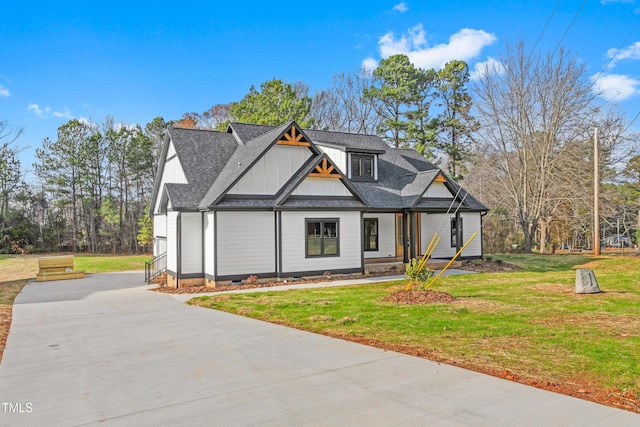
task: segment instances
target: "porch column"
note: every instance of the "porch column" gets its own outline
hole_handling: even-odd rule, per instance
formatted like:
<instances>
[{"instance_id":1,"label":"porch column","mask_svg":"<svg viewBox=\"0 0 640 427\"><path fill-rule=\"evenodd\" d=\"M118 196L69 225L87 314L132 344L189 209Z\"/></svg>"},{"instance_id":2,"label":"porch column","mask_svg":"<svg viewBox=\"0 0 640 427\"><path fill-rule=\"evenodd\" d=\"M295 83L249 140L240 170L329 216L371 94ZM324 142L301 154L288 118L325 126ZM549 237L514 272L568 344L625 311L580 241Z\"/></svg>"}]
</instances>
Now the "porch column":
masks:
<instances>
[{"instance_id":1,"label":"porch column","mask_svg":"<svg viewBox=\"0 0 640 427\"><path fill-rule=\"evenodd\" d=\"M409 212L410 224L410 258L416 258L416 220L415 215L412 211L410 214Z\"/></svg>"},{"instance_id":2,"label":"porch column","mask_svg":"<svg viewBox=\"0 0 640 427\"><path fill-rule=\"evenodd\" d=\"M408 263L409 259L409 247L408 224L408 214L405 210L402 217L403 237L403 263Z\"/></svg>"}]
</instances>

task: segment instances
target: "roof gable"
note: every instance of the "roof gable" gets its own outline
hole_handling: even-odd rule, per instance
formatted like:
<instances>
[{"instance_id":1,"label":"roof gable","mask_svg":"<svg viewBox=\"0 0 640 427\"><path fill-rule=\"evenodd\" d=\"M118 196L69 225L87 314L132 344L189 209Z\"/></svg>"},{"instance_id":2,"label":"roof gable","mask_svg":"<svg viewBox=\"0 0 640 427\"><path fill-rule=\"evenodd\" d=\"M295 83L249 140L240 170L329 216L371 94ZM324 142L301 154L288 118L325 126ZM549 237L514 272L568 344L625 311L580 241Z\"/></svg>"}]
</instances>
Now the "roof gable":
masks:
<instances>
[{"instance_id":1,"label":"roof gable","mask_svg":"<svg viewBox=\"0 0 640 427\"><path fill-rule=\"evenodd\" d=\"M365 199L353 185L340 171L331 160L327 154L322 153L309 160L287 184L282 190L276 202L277 205L284 205L293 197L303 197L307 196L318 197L325 197L328 199L335 197L347 197L355 199L361 205L367 205Z\"/></svg>"},{"instance_id":2,"label":"roof gable","mask_svg":"<svg viewBox=\"0 0 640 427\"><path fill-rule=\"evenodd\" d=\"M260 126L260 131L267 130L254 138L245 142L235 152L219 176L199 203L200 209L207 209L217 204L267 153L275 145L292 146L310 150L315 155L319 154L320 150L312 144L310 140L296 123L293 121L287 124L276 127ZM248 130L244 135L253 135L258 134L256 126L239 126L235 123L233 127L229 127L232 131L237 128Z\"/></svg>"}]
</instances>

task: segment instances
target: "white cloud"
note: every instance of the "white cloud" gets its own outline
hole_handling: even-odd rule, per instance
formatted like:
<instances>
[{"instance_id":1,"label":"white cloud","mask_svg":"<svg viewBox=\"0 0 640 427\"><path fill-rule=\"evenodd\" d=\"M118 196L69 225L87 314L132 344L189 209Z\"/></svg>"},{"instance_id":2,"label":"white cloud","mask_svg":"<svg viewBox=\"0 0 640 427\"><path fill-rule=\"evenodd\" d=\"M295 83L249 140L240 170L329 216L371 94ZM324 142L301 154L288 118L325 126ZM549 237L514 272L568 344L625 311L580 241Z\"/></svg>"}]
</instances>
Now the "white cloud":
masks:
<instances>
[{"instance_id":1,"label":"white cloud","mask_svg":"<svg viewBox=\"0 0 640 427\"><path fill-rule=\"evenodd\" d=\"M619 50L614 48L607 50L606 56L611 59L609 66L612 69L616 63L620 61L629 59L632 60L636 60L640 59L640 41L634 43L628 47L624 49Z\"/></svg>"},{"instance_id":2,"label":"white cloud","mask_svg":"<svg viewBox=\"0 0 640 427\"><path fill-rule=\"evenodd\" d=\"M52 114L56 117L61 118L71 119L75 118L73 117L68 109L66 109L62 112L58 111L54 111Z\"/></svg>"},{"instance_id":3,"label":"white cloud","mask_svg":"<svg viewBox=\"0 0 640 427\"><path fill-rule=\"evenodd\" d=\"M91 124L91 120L85 117L81 116L78 119L79 122L85 125L89 125Z\"/></svg>"},{"instance_id":4,"label":"white cloud","mask_svg":"<svg viewBox=\"0 0 640 427\"><path fill-rule=\"evenodd\" d=\"M10 94L9 90L1 85L0 86L0 97L6 97L10 96Z\"/></svg>"},{"instance_id":5,"label":"white cloud","mask_svg":"<svg viewBox=\"0 0 640 427\"><path fill-rule=\"evenodd\" d=\"M640 93L640 80L624 75L616 74L611 74L597 78L593 77L591 78L594 79L594 84L599 94L604 98L611 101L622 101Z\"/></svg>"},{"instance_id":6,"label":"white cloud","mask_svg":"<svg viewBox=\"0 0 640 427\"><path fill-rule=\"evenodd\" d=\"M498 38L494 35L481 30L464 28L452 35L449 40L448 44L439 44L431 47L427 45L426 34L423 25L420 24L408 30L406 34L397 39L391 31L380 38L379 45L381 56L386 58L395 54L406 54L414 65L424 69L437 68L443 68L446 63L455 59L467 61L478 56L483 48L494 43Z\"/></svg>"},{"instance_id":7,"label":"white cloud","mask_svg":"<svg viewBox=\"0 0 640 427\"><path fill-rule=\"evenodd\" d=\"M493 58L489 57L486 61L476 63L474 68L469 77L473 80L478 80L482 76L488 73L494 73L499 75L505 73L505 68L503 64L497 60Z\"/></svg>"},{"instance_id":8,"label":"white cloud","mask_svg":"<svg viewBox=\"0 0 640 427\"><path fill-rule=\"evenodd\" d=\"M408 11L408 7L406 3L403 1L393 6L393 10L398 12L403 13Z\"/></svg>"},{"instance_id":9,"label":"white cloud","mask_svg":"<svg viewBox=\"0 0 640 427\"><path fill-rule=\"evenodd\" d=\"M373 58L369 57L362 62L362 67L370 71L374 70L378 65L378 61Z\"/></svg>"},{"instance_id":10,"label":"white cloud","mask_svg":"<svg viewBox=\"0 0 640 427\"><path fill-rule=\"evenodd\" d=\"M45 117L50 111L50 107L40 108L38 104L29 104L27 108L27 109L32 111L39 117Z\"/></svg>"},{"instance_id":11,"label":"white cloud","mask_svg":"<svg viewBox=\"0 0 640 427\"><path fill-rule=\"evenodd\" d=\"M618 3L633 4L635 3L635 0L602 0L599 2L603 5Z\"/></svg>"}]
</instances>

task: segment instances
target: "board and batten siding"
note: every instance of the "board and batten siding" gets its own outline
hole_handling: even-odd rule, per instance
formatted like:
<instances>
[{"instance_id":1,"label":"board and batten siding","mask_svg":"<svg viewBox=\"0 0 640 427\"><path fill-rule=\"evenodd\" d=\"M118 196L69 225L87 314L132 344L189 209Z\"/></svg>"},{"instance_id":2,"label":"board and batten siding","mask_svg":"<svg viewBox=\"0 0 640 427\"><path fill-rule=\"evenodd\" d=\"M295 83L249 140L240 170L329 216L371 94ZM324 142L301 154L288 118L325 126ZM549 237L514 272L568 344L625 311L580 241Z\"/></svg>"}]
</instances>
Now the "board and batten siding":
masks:
<instances>
[{"instance_id":1,"label":"board and batten siding","mask_svg":"<svg viewBox=\"0 0 640 427\"><path fill-rule=\"evenodd\" d=\"M155 240L153 249L153 253L154 257L158 257L158 256L166 253L167 249L167 244L166 237L156 237Z\"/></svg>"},{"instance_id":2,"label":"board and batten siding","mask_svg":"<svg viewBox=\"0 0 640 427\"><path fill-rule=\"evenodd\" d=\"M275 145L257 161L233 187L229 190L228 194L273 195L279 190L304 163L313 153L307 148L281 145Z\"/></svg>"},{"instance_id":3,"label":"board and batten siding","mask_svg":"<svg viewBox=\"0 0 640 427\"><path fill-rule=\"evenodd\" d=\"M456 248L451 246L451 220L456 216L452 214L422 214L421 215L421 248L427 248L436 231L441 239L431 258L452 258L456 253ZM460 214L463 222L463 236L462 245L469 239L474 232L478 233L474 239L465 249L460 256L463 257L479 257L482 255L481 244L481 216L479 212L465 212Z\"/></svg>"},{"instance_id":4,"label":"board and batten siding","mask_svg":"<svg viewBox=\"0 0 640 427\"><path fill-rule=\"evenodd\" d=\"M347 157L346 152L342 151L342 150L330 147L320 145L316 146L321 149L325 153L326 153L334 164L334 165L338 167L345 177L347 173L346 161Z\"/></svg>"},{"instance_id":5,"label":"board and batten siding","mask_svg":"<svg viewBox=\"0 0 640 427\"><path fill-rule=\"evenodd\" d=\"M164 185L168 183L175 183L184 184L188 183L187 179L179 159L177 156L173 156L176 154L173 144L170 140L167 156L167 160L164 165L162 175L160 179L160 184L158 188L158 196L156 199L156 204L154 208L154 212L161 212L161 207L162 199L161 195L164 190Z\"/></svg>"},{"instance_id":6,"label":"board and batten siding","mask_svg":"<svg viewBox=\"0 0 640 427\"><path fill-rule=\"evenodd\" d=\"M215 235L214 212L206 212L204 219L204 265L205 269L204 273L210 276L214 276L215 272L214 258L215 254Z\"/></svg>"},{"instance_id":7,"label":"board and batten siding","mask_svg":"<svg viewBox=\"0 0 640 427\"><path fill-rule=\"evenodd\" d=\"M378 251L364 251L364 258L375 258L396 257L396 246L395 241L396 237L395 222L395 214L391 213L383 213L377 214L370 213L364 214L364 218L378 218Z\"/></svg>"},{"instance_id":8,"label":"board and batten siding","mask_svg":"<svg viewBox=\"0 0 640 427\"><path fill-rule=\"evenodd\" d=\"M203 235L202 230L202 214L198 212L183 212L181 215L181 275L202 273L202 250L202 239Z\"/></svg>"},{"instance_id":9,"label":"board and batten siding","mask_svg":"<svg viewBox=\"0 0 640 427\"><path fill-rule=\"evenodd\" d=\"M218 247L217 258L217 272L218 276L237 275L245 275L275 272L275 221L273 212L225 212L217 212L217 243Z\"/></svg>"},{"instance_id":10,"label":"board and batten siding","mask_svg":"<svg viewBox=\"0 0 640 427\"><path fill-rule=\"evenodd\" d=\"M342 196L352 196L351 192L347 189L340 179L330 178L320 178L308 177L292 192L292 195Z\"/></svg>"},{"instance_id":11,"label":"board and batten siding","mask_svg":"<svg viewBox=\"0 0 640 427\"><path fill-rule=\"evenodd\" d=\"M153 217L153 233L154 237L166 237L167 233L167 218L166 214L155 214Z\"/></svg>"},{"instance_id":12,"label":"board and batten siding","mask_svg":"<svg viewBox=\"0 0 640 427\"><path fill-rule=\"evenodd\" d=\"M452 199L453 196L447 187L443 183L439 182L433 182L424 194L423 197L430 198L445 198Z\"/></svg>"},{"instance_id":13,"label":"board and batten siding","mask_svg":"<svg viewBox=\"0 0 640 427\"><path fill-rule=\"evenodd\" d=\"M358 269L362 267L361 258L361 245L362 239L360 217L360 212L320 211L286 211L282 214L282 238L281 242L282 258L282 274L299 272L326 271L345 269ZM306 224L305 220L315 218L339 218L339 257L318 257L306 258Z\"/></svg>"},{"instance_id":14,"label":"board and batten siding","mask_svg":"<svg viewBox=\"0 0 640 427\"><path fill-rule=\"evenodd\" d=\"M172 272L177 273L178 259L178 255L177 224L179 216L179 212L175 212L167 212L167 237L167 269Z\"/></svg>"}]
</instances>

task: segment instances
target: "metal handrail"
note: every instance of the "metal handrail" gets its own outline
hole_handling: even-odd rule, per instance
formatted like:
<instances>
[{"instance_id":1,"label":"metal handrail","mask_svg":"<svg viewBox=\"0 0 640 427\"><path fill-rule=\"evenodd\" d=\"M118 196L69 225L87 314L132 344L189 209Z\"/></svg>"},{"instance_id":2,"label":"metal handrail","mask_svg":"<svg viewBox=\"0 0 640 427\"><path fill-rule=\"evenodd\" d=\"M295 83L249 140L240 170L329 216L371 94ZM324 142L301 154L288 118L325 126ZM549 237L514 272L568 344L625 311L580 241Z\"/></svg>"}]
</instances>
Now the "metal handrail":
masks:
<instances>
[{"instance_id":1,"label":"metal handrail","mask_svg":"<svg viewBox=\"0 0 640 427\"><path fill-rule=\"evenodd\" d=\"M145 262L145 282L150 283L151 281L165 273L167 267L166 256L166 252L148 261Z\"/></svg>"}]
</instances>

